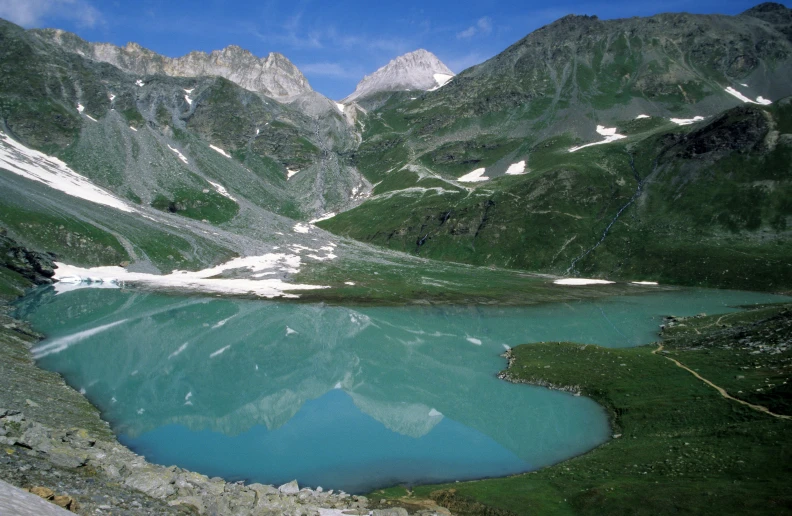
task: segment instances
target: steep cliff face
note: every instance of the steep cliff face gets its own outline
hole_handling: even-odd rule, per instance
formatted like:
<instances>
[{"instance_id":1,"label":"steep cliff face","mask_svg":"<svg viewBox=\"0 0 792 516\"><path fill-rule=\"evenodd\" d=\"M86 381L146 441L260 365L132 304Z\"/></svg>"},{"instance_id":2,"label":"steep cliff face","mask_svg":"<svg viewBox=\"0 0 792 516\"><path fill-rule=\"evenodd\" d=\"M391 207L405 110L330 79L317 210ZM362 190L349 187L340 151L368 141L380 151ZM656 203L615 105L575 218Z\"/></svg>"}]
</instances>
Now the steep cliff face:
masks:
<instances>
[{"instance_id":1,"label":"steep cliff face","mask_svg":"<svg viewBox=\"0 0 792 516\"><path fill-rule=\"evenodd\" d=\"M250 52L234 45L208 53L195 51L178 58L171 58L157 54L135 43L128 43L124 48L106 43L89 43L71 33L55 29L45 29L31 32L43 40L55 43L65 50L93 60L111 64L129 73L144 75L160 74L177 77L221 76L248 90L261 93L278 100L282 100L312 91L308 81L298 68L284 56L274 52L262 58L258 58Z\"/></svg>"},{"instance_id":2,"label":"steep cliff face","mask_svg":"<svg viewBox=\"0 0 792 516\"><path fill-rule=\"evenodd\" d=\"M433 54L422 49L397 57L371 75L365 77L357 86L355 91L341 102L347 104L358 100L376 93L409 90L420 90L425 91L438 88L443 85L454 76L453 72Z\"/></svg>"}]
</instances>

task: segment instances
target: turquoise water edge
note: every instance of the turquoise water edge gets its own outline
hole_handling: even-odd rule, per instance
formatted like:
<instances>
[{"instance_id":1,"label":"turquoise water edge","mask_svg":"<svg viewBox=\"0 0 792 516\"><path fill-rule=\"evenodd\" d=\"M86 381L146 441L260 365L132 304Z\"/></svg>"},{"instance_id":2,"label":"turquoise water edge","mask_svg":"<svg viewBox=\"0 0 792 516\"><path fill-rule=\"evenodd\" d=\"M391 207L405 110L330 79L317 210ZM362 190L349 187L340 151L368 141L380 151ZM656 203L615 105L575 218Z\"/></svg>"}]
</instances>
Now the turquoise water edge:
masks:
<instances>
[{"instance_id":1,"label":"turquoise water edge","mask_svg":"<svg viewBox=\"0 0 792 516\"><path fill-rule=\"evenodd\" d=\"M59 372L100 409L123 443L155 463L176 465L226 479L279 484L296 478L303 485L360 493L388 485L461 480L506 475L536 469L582 453L610 438L606 412L591 400L538 387L511 384L497 379L496 373L505 368L504 350L518 344L546 341L571 341L617 348L653 343L663 316L727 313L742 305L783 301L789 298L757 293L690 289L525 307L345 307L228 299L168 296L123 289L83 289L56 295L51 288L38 290L18 304L18 313L49 337L32 351L42 367Z\"/></svg>"}]
</instances>

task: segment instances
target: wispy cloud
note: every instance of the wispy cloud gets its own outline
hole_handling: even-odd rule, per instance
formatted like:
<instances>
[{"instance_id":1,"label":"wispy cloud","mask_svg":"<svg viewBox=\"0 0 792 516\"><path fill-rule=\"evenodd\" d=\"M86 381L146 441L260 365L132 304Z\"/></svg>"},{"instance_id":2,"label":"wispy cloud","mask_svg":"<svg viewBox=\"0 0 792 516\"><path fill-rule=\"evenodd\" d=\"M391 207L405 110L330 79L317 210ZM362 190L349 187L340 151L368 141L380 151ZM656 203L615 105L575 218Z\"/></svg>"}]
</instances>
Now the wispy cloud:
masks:
<instances>
[{"instance_id":1,"label":"wispy cloud","mask_svg":"<svg viewBox=\"0 0 792 516\"><path fill-rule=\"evenodd\" d=\"M102 17L99 11L85 0L0 0L0 17L4 18L25 27L36 27L53 20L71 20L84 27L93 27L102 22Z\"/></svg>"},{"instance_id":2,"label":"wispy cloud","mask_svg":"<svg viewBox=\"0 0 792 516\"><path fill-rule=\"evenodd\" d=\"M464 39L471 38L477 35L487 35L491 33L493 27L491 18L487 17L482 17L473 25L462 31L457 33L457 39Z\"/></svg>"}]
</instances>

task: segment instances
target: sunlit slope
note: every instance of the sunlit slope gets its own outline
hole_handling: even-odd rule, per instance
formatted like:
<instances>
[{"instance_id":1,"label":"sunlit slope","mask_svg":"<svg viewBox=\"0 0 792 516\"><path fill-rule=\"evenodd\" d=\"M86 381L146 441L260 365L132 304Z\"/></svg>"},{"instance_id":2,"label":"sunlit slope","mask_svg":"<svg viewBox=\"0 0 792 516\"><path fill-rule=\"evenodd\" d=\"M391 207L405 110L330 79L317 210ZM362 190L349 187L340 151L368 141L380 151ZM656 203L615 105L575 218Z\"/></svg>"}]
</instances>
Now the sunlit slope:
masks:
<instances>
[{"instance_id":1,"label":"sunlit slope","mask_svg":"<svg viewBox=\"0 0 792 516\"><path fill-rule=\"evenodd\" d=\"M264 210L299 219L310 219L329 211L336 211L354 203L352 190L365 191L368 186L353 167L339 157L358 142L356 137L332 103L310 94L296 106L283 104L218 77L137 76L66 51L10 23L0 21L0 65L5 70L0 79L0 107L5 132L26 145L62 159L91 180L136 204L152 206L192 218L220 223L233 219L235 209L209 181L220 185L233 197L241 197Z\"/></svg>"},{"instance_id":2,"label":"sunlit slope","mask_svg":"<svg viewBox=\"0 0 792 516\"><path fill-rule=\"evenodd\" d=\"M680 127L666 119L651 117L617 123L625 139L570 152L575 140L567 134L545 139L528 148L527 173L476 183L451 182L429 177L418 166L407 169L400 175L414 180L378 194L361 206L318 224L331 231L387 247L437 259L564 274L598 276L724 287L777 290L789 289L792 284L789 231L792 191L792 109L788 100L773 106L738 107L701 123Z\"/></svg>"}]
</instances>

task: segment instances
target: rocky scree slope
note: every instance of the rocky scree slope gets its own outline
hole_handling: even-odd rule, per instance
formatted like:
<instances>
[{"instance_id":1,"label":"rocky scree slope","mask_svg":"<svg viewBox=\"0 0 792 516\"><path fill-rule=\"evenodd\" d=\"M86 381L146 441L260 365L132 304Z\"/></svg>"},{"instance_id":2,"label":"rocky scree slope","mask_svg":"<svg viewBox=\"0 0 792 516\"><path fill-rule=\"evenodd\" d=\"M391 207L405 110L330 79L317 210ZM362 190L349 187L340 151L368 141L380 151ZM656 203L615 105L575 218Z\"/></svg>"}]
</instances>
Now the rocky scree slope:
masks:
<instances>
[{"instance_id":1,"label":"rocky scree slope","mask_svg":"<svg viewBox=\"0 0 792 516\"><path fill-rule=\"evenodd\" d=\"M307 220L360 202L370 187L345 156L357 143L356 136L335 108L310 115L216 76L192 78L129 74L109 64L79 56L7 22L0 22L0 132L31 150L25 158L3 142L3 151L14 155L2 168L30 166L42 158L31 158L34 149L57 159L134 210L153 213L144 218L92 205L4 171L0 179L7 194L0 199L4 213L2 225L27 245L55 250L71 262L89 265L139 261L151 270L206 266L233 255L262 251L262 242L274 242L295 225L294 219Z\"/></svg>"}]
</instances>

